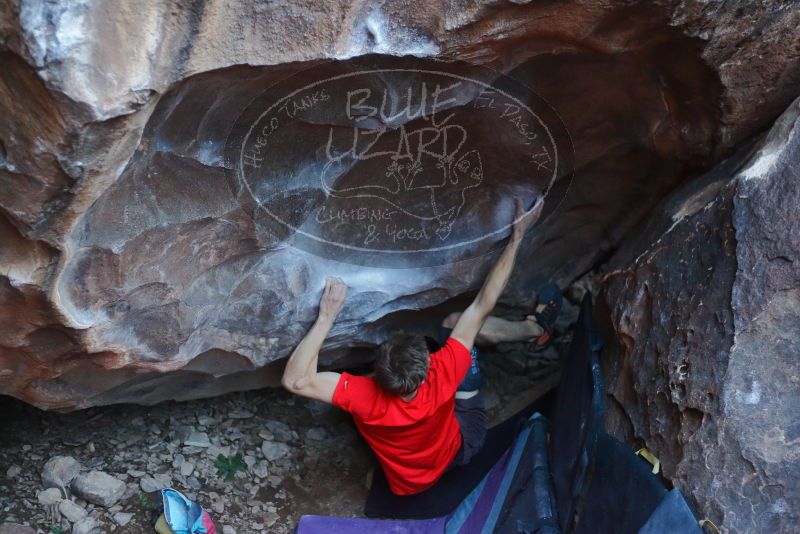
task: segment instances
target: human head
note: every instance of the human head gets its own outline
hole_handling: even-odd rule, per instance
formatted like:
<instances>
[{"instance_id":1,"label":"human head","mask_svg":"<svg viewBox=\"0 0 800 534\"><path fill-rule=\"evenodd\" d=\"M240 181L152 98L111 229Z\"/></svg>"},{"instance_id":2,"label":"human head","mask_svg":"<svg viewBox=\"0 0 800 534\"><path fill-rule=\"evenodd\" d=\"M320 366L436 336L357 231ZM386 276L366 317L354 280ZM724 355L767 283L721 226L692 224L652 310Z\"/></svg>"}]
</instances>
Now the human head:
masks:
<instances>
[{"instance_id":1,"label":"human head","mask_svg":"<svg viewBox=\"0 0 800 534\"><path fill-rule=\"evenodd\" d=\"M379 348L374 367L376 381L383 390L398 395L407 395L413 393L426 379L429 367L430 353L423 335L401 332L391 335Z\"/></svg>"}]
</instances>

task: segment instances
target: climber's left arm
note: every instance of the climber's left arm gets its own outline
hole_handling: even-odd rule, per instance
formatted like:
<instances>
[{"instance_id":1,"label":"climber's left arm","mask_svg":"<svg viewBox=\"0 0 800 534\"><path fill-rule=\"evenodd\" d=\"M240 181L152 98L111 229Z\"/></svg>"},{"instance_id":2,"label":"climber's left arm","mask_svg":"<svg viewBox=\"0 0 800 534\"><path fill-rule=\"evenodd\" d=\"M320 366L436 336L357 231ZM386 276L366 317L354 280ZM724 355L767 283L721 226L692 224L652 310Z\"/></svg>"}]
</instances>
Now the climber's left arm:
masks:
<instances>
[{"instance_id":1,"label":"climber's left arm","mask_svg":"<svg viewBox=\"0 0 800 534\"><path fill-rule=\"evenodd\" d=\"M472 348L475 340L486 319L491 313L507 284L511 274L521 242L529 228L537 221L543 209L544 197L539 197L533 207L529 210L525 210L521 199L515 198L516 210L512 224L512 232L508 243L496 263L492 268L474 300L460 316L450 335L464 345L468 350Z\"/></svg>"},{"instance_id":2,"label":"climber's left arm","mask_svg":"<svg viewBox=\"0 0 800 534\"><path fill-rule=\"evenodd\" d=\"M317 367L319 352L323 343L344 303L347 287L342 280L335 278L327 278L322 298L318 318L312 327L291 355L286 365L282 379L282 385L289 391L301 396L331 403L335 389L340 377L340 373L330 372L318 372Z\"/></svg>"}]
</instances>

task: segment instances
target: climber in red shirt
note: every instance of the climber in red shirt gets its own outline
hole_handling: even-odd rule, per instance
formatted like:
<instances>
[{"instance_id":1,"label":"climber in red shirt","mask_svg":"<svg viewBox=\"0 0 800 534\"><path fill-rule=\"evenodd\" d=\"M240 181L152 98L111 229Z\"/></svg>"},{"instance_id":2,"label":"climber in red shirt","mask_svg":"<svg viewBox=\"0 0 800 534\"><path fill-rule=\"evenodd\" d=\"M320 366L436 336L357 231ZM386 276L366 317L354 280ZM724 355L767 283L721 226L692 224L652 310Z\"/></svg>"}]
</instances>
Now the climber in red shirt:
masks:
<instances>
[{"instance_id":1,"label":"climber in red shirt","mask_svg":"<svg viewBox=\"0 0 800 534\"><path fill-rule=\"evenodd\" d=\"M535 339L541 343L548 341L561 303L559 290L553 283L539 294L539 305L534 314L525 320L516 322L489 316L507 283L523 236L541 214L542 201L541 197L530 211L525 211L518 199L510 241L489 274L473 302L462 313L449 315L442 324L443 332L450 333L441 349L430 354L424 336L417 334L399 333L392 336L379 347L375 363L375 377L356 376L348 373L318 372L317 365L319 350L344 303L347 287L339 278L327 278L317 321L289 358L282 379L283 386L295 394L333 404L351 413L358 429L377 456L393 492L402 495L419 493L433 485L450 466L466 464L481 447L486 433L486 418L480 388L482 381L473 347L476 342L492 343Z\"/></svg>"}]
</instances>

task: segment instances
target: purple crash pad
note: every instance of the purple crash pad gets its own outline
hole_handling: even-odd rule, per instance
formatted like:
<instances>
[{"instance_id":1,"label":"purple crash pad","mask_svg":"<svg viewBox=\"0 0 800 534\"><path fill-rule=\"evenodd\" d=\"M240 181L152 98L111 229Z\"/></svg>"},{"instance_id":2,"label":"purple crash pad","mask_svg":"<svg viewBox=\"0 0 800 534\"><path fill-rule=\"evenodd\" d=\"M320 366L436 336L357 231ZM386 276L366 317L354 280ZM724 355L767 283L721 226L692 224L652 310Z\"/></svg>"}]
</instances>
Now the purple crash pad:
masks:
<instances>
[{"instance_id":1,"label":"purple crash pad","mask_svg":"<svg viewBox=\"0 0 800 534\"><path fill-rule=\"evenodd\" d=\"M399 534L440 534L445 532L446 517L437 518L428 520L382 520L310 515L303 515L300 520L297 530L297 534L328 534L334 532L338 534L362 534L366 532L374 533Z\"/></svg>"}]
</instances>

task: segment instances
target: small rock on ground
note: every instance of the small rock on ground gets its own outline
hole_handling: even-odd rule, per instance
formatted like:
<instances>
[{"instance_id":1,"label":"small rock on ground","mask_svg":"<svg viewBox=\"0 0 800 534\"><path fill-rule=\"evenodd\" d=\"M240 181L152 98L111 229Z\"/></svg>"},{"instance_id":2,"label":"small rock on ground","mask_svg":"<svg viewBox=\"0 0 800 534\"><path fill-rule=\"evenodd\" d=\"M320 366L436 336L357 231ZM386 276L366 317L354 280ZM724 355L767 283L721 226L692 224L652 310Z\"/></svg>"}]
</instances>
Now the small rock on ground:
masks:
<instances>
[{"instance_id":1,"label":"small rock on ground","mask_svg":"<svg viewBox=\"0 0 800 534\"><path fill-rule=\"evenodd\" d=\"M289 455L290 449L285 443L283 443L272 441L263 441L261 449L267 460L271 462L285 457Z\"/></svg>"},{"instance_id":2,"label":"small rock on ground","mask_svg":"<svg viewBox=\"0 0 800 534\"><path fill-rule=\"evenodd\" d=\"M72 523L78 522L87 516L88 512L82 507L76 503L70 500L64 500L59 503L59 511L63 517Z\"/></svg>"},{"instance_id":3,"label":"small rock on ground","mask_svg":"<svg viewBox=\"0 0 800 534\"><path fill-rule=\"evenodd\" d=\"M287 424L281 421L273 420L265 421L265 425L274 436L276 441L283 442L289 441L293 438L292 429Z\"/></svg>"},{"instance_id":4,"label":"small rock on ground","mask_svg":"<svg viewBox=\"0 0 800 534\"><path fill-rule=\"evenodd\" d=\"M261 460L254 465L252 469L253 474L258 477L262 479L269 477L268 462L265 460Z\"/></svg>"},{"instance_id":5,"label":"small rock on ground","mask_svg":"<svg viewBox=\"0 0 800 534\"><path fill-rule=\"evenodd\" d=\"M134 514L130 513L122 512L118 512L111 515L115 523L122 527L126 526L133 518Z\"/></svg>"},{"instance_id":6,"label":"small rock on ground","mask_svg":"<svg viewBox=\"0 0 800 534\"><path fill-rule=\"evenodd\" d=\"M37 499L40 505L45 506L49 506L57 504L63 500L62 492L58 489L54 488L48 488L37 493Z\"/></svg>"},{"instance_id":7,"label":"small rock on ground","mask_svg":"<svg viewBox=\"0 0 800 534\"><path fill-rule=\"evenodd\" d=\"M78 476L73 482L72 487L74 493L83 499L98 506L109 507L113 506L124 495L126 488L125 483L106 473L99 471L92 471L87 474Z\"/></svg>"},{"instance_id":8,"label":"small rock on ground","mask_svg":"<svg viewBox=\"0 0 800 534\"><path fill-rule=\"evenodd\" d=\"M188 436L184 442L185 445L206 448L210 447L212 445L210 441L207 433L203 432L199 432L195 431Z\"/></svg>"},{"instance_id":9,"label":"small rock on ground","mask_svg":"<svg viewBox=\"0 0 800 534\"><path fill-rule=\"evenodd\" d=\"M73 527L72 534L100 534L101 530L97 520L90 516L89 516L74 524Z\"/></svg>"},{"instance_id":10,"label":"small rock on ground","mask_svg":"<svg viewBox=\"0 0 800 534\"><path fill-rule=\"evenodd\" d=\"M305 435L307 440L321 441L325 440L328 436L327 431L322 427L313 427L307 431Z\"/></svg>"},{"instance_id":11,"label":"small rock on ground","mask_svg":"<svg viewBox=\"0 0 800 534\"><path fill-rule=\"evenodd\" d=\"M194 470L195 467L193 463L189 462L183 462L180 466L180 472L182 476L190 476Z\"/></svg>"},{"instance_id":12,"label":"small rock on ground","mask_svg":"<svg viewBox=\"0 0 800 534\"><path fill-rule=\"evenodd\" d=\"M224 514L225 509L225 502L223 497L218 494L214 492L209 492L208 496L211 502L211 509L218 515Z\"/></svg>"},{"instance_id":13,"label":"small rock on ground","mask_svg":"<svg viewBox=\"0 0 800 534\"><path fill-rule=\"evenodd\" d=\"M0 526L0 534L36 534L36 530L28 526L23 525L15 523L2 523Z\"/></svg>"},{"instance_id":14,"label":"small rock on ground","mask_svg":"<svg viewBox=\"0 0 800 534\"><path fill-rule=\"evenodd\" d=\"M42 472L42 481L45 488L66 488L79 474L81 467L80 463L74 458L70 456L54 456L45 465Z\"/></svg>"},{"instance_id":15,"label":"small rock on ground","mask_svg":"<svg viewBox=\"0 0 800 534\"><path fill-rule=\"evenodd\" d=\"M7 469L6 474L6 478L12 480L16 478L22 472L22 468L16 465L12 465Z\"/></svg>"},{"instance_id":16,"label":"small rock on ground","mask_svg":"<svg viewBox=\"0 0 800 534\"><path fill-rule=\"evenodd\" d=\"M148 493L152 493L171 486L171 476L164 474L157 474L150 476L145 476L140 479L140 486L143 492Z\"/></svg>"}]
</instances>

